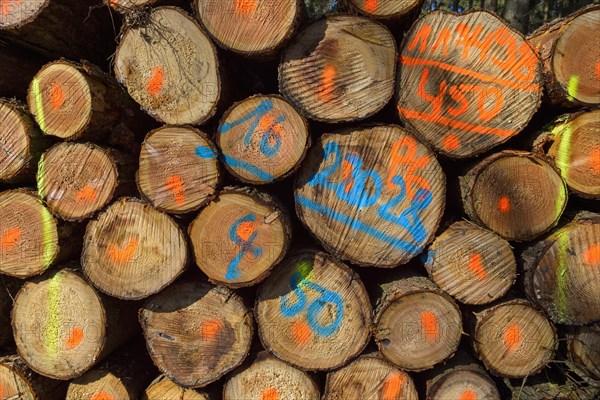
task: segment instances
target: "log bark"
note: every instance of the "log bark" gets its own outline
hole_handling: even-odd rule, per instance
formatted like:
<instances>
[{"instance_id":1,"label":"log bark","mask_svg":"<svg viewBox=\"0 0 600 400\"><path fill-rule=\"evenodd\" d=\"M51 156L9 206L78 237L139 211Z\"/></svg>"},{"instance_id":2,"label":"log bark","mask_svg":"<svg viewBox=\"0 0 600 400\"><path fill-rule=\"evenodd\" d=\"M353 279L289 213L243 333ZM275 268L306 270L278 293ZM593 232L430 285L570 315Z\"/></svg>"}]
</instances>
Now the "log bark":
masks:
<instances>
[{"instance_id":1,"label":"log bark","mask_svg":"<svg viewBox=\"0 0 600 400\"><path fill-rule=\"evenodd\" d=\"M355 357L362 351L368 342L371 334L371 309L366 291L358 275L349 268L326 253L310 250L304 250L287 257L272 274L259 288L256 300L255 310L259 336L264 347L279 358L303 370L331 370L342 366Z\"/></svg>"},{"instance_id":2,"label":"log bark","mask_svg":"<svg viewBox=\"0 0 600 400\"><path fill-rule=\"evenodd\" d=\"M407 373L399 369L376 354L368 354L359 357L341 369L328 373L324 391L323 400L367 399L382 400L402 399L407 400L418 400L418 394L412 379Z\"/></svg>"},{"instance_id":3,"label":"log bark","mask_svg":"<svg viewBox=\"0 0 600 400\"><path fill-rule=\"evenodd\" d=\"M0 273L23 279L40 274L52 266L69 260L81 252L81 227L70 224L58 222L34 192L22 189L4 191L0 193Z\"/></svg>"},{"instance_id":4,"label":"log bark","mask_svg":"<svg viewBox=\"0 0 600 400\"><path fill-rule=\"evenodd\" d=\"M326 122L350 122L367 118L382 109L392 97L396 67L396 51L394 38L386 27L374 21L362 17L343 15L331 15L312 24L298 34L284 52L279 68L279 91L304 115L314 120Z\"/></svg>"},{"instance_id":5,"label":"log bark","mask_svg":"<svg viewBox=\"0 0 600 400\"><path fill-rule=\"evenodd\" d=\"M335 256L359 265L381 267L393 267L406 263L420 253L431 240L439 225L445 207L445 176L433 153L405 130L395 125L386 125L351 129L322 136L312 148L297 176L295 186L296 211L300 219L320 242Z\"/></svg>"},{"instance_id":6,"label":"log bark","mask_svg":"<svg viewBox=\"0 0 600 400\"><path fill-rule=\"evenodd\" d=\"M35 175L39 158L46 144L33 119L22 104L11 100L4 99L0 99L0 121L2 121L2 128L0 131L0 182L6 183L23 182L31 182L35 179Z\"/></svg>"},{"instance_id":7,"label":"log bark","mask_svg":"<svg viewBox=\"0 0 600 400\"><path fill-rule=\"evenodd\" d=\"M471 219L481 226L493 231L505 239L513 241L527 241L535 239L556 226L566 206L568 195L567 187L557 169L550 165L544 157L529 152L506 150L489 156L477 164L465 175L461 177L461 191L464 210Z\"/></svg>"},{"instance_id":8,"label":"log bark","mask_svg":"<svg viewBox=\"0 0 600 400\"><path fill-rule=\"evenodd\" d=\"M440 11L434 11L420 18L413 26L402 43L397 91L398 99L397 106L401 119L437 152L453 158L462 158L475 156L503 143L520 132L529 122L540 105L542 93L542 67L536 54L520 33L513 30L492 13L484 11L471 11L458 15Z\"/></svg>"},{"instance_id":9,"label":"log bark","mask_svg":"<svg viewBox=\"0 0 600 400\"><path fill-rule=\"evenodd\" d=\"M596 323L595 325L576 327L567 335L568 343L568 357L570 361L570 368L583 378L593 384L593 380L600 381L600 323Z\"/></svg>"},{"instance_id":10,"label":"log bark","mask_svg":"<svg viewBox=\"0 0 600 400\"><path fill-rule=\"evenodd\" d=\"M450 358L456 352L462 333L462 320L459 308L448 294L439 289L433 282L423 277L405 277L401 275L399 279L394 279L380 283L379 288L381 295L376 301L374 324L374 338L381 354L399 368L410 371L421 371L431 368L435 365Z\"/></svg>"},{"instance_id":11,"label":"log bark","mask_svg":"<svg viewBox=\"0 0 600 400\"><path fill-rule=\"evenodd\" d=\"M217 157L216 147L206 133L191 127L165 126L149 132L143 143L139 159L139 167L136 178L139 191L149 203L159 210L175 214L183 214L198 210L215 197L221 178L221 173Z\"/></svg>"},{"instance_id":12,"label":"log bark","mask_svg":"<svg viewBox=\"0 0 600 400\"><path fill-rule=\"evenodd\" d=\"M572 382L568 381L564 383L559 383L549 382L546 377L530 377L525 384L519 384L515 386L508 385L512 392L511 400L571 400L575 399L580 400L596 400L600 395L600 388L581 385L576 382Z\"/></svg>"},{"instance_id":13,"label":"log bark","mask_svg":"<svg viewBox=\"0 0 600 400\"><path fill-rule=\"evenodd\" d=\"M142 396L142 400L162 400L167 399L190 400L211 400L211 398L208 394L196 391L192 389L182 387L176 384L163 375L161 375L154 380L146 390Z\"/></svg>"},{"instance_id":14,"label":"log bark","mask_svg":"<svg viewBox=\"0 0 600 400\"><path fill-rule=\"evenodd\" d=\"M559 169L569 188L575 194L585 198L600 199L600 110L593 110L563 115L545 127L534 143L534 152L545 155Z\"/></svg>"},{"instance_id":15,"label":"log bark","mask_svg":"<svg viewBox=\"0 0 600 400\"><path fill-rule=\"evenodd\" d=\"M474 350L489 371L494 375L512 378L523 378L538 373L546 364L552 360L558 343L555 328L543 314L533 307L526 300L516 299L496 305L476 314L477 321L472 335Z\"/></svg>"},{"instance_id":16,"label":"log bark","mask_svg":"<svg viewBox=\"0 0 600 400\"><path fill-rule=\"evenodd\" d=\"M434 240L428 251L428 255L425 266L431 279L442 289L462 303L478 305L490 303L504 296L517 279L517 267L515 257L509 243L495 234L474 224L465 221L461 221L453 224Z\"/></svg>"},{"instance_id":17,"label":"log bark","mask_svg":"<svg viewBox=\"0 0 600 400\"><path fill-rule=\"evenodd\" d=\"M131 193L131 185L134 181L134 167L126 155L113 149L103 148L90 143L79 143L63 142L54 146L43 154L40 160L37 176L38 193L52 212L63 220L72 221L81 221L90 217L109 203L114 196Z\"/></svg>"},{"instance_id":18,"label":"log bark","mask_svg":"<svg viewBox=\"0 0 600 400\"><path fill-rule=\"evenodd\" d=\"M272 268L284 258L291 243L292 226L286 211L270 195L248 188L237 188L227 187L200 212L191 224L188 230L194 252L196 263L212 282L235 288L253 285L261 281L268 276Z\"/></svg>"},{"instance_id":19,"label":"log bark","mask_svg":"<svg viewBox=\"0 0 600 400\"><path fill-rule=\"evenodd\" d=\"M235 293L226 288L199 282L192 282L174 285L146 302L140 313L140 319L149 352L156 366L168 377L176 383L185 387L202 387L217 380L243 362L249 351L253 336L253 322L251 313Z\"/></svg>"},{"instance_id":20,"label":"log bark","mask_svg":"<svg viewBox=\"0 0 600 400\"><path fill-rule=\"evenodd\" d=\"M63 400L67 389L67 384L64 382L44 377L31 370L19 356L14 355L0 357L0 398L5 399L33 400L37 399L52 400Z\"/></svg>"},{"instance_id":21,"label":"log bark","mask_svg":"<svg viewBox=\"0 0 600 400\"><path fill-rule=\"evenodd\" d=\"M292 37L300 23L302 15L302 0L281 0L277 1L261 0L223 0L211 1L195 0L193 7L200 22L218 45L226 49L248 56L258 56L273 55Z\"/></svg>"},{"instance_id":22,"label":"log bark","mask_svg":"<svg viewBox=\"0 0 600 400\"><path fill-rule=\"evenodd\" d=\"M216 138L216 142L222 152L224 164L228 171L235 177L243 182L254 185L264 184L285 178L295 172L303 159L310 144L310 137L306 120L288 103L278 95L255 95L233 105L221 118Z\"/></svg>"},{"instance_id":23,"label":"log bark","mask_svg":"<svg viewBox=\"0 0 600 400\"><path fill-rule=\"evenodd\" d=\"M319 390L313 379L305 372L283 362L268 353L259 353L252 364L232 375L230 379L225 382L223 388L223 400L254 399L289 399L320 400Z\"/></svg>"},{"instance_id":24,"label":"log bark","mask_svg":"<svg viewBox=\"0 0 600 400\"><path fill-rule=\"evenodd\" d=\"M81 259L83 272L93 285L103 292L111 296L126 300L138 300L156 293L171 283L182 273L188 262L187 244L183 233L176 223L169 217L136 198L122 198L106 209L87 225Z\"/></svg>"},{"instance_id":25,"label":"log bark","mask_svg":"<svg viewBox=\"0 0 600 400\"><path fill-rule=\"evenodd\" d=\"M600 87L598 83L600 76L600 51L598 47L595 33L600 22L600 5L591 5L581 9L566 17L555 20L543 26L528 36L528 40L539 55L542 61L546 91L546 99L548 103L559 106L596 105L600 104Z\"/></svg>"},{"instance_id":26,"label":"log bark","mask_svg":"<svg viewBox=\"0 0 600 400\"><path fill-rule=\"evenodd\" d=\"M136 327L134 323L136 308L135 304L121 302L98 293L75 270L63 269L26 282L17 295L12 314L12 323L16 345L19 354L31 369L42 375L55 379L66 380L80 376L109 354L114 349L126 341L135 333Z\"/></svg>"},{"instance_id":27,"label":"log bark","mask_svg":"<svg viewBox=\"0 0 600 400\"><path fill-rule=\"evenodd\" d=\"M129 26L124 32L116 52L114 68L116 79L126 87L132 98L139 103L146 112L160 122L178 125L189 124L200 125L214 115L221 96L222 85L220 67L215 46L193 18L177 7L159 7L142 14L137 23Z\"/></svg>"},{"instance_id":28,"label":"log bark","mask_svg":"<svg viewBox=\"0 0 600 400\"><path fill-rule=\"evenodd\" d=\"M426 400L436 400L455 399L466 400L473 399L502 400L494 381L489 376L484 369L477 364L468 364L466 365L460 365L447 369L427 382L427 395Z\"/></svg>"},{"instance_id":29,"label":"log bark","mask_svg":"<svg viewBox=\"0 0 600 400\"><path fill-rule=\"evenodd\" d=\"M600 283L600 214L581 213L569 223L529 248L522 254L525 273L525 289L528 297L546 311L553 321L560 324L579 325L600 321L600 298L598 294Z\"/></svg>"},{"instance_id":30,"label":"log bark","mask_svg":"<svg viewBox=\"0 0 600 400\"><path fill-rule=\"evenodd\" d=\"M47 61L42 57L30 51L10 43L5 42L0 37L0 97L25 99L27 94L27 88L32 79L39 70Z\"/></svg>"}]
</instances>

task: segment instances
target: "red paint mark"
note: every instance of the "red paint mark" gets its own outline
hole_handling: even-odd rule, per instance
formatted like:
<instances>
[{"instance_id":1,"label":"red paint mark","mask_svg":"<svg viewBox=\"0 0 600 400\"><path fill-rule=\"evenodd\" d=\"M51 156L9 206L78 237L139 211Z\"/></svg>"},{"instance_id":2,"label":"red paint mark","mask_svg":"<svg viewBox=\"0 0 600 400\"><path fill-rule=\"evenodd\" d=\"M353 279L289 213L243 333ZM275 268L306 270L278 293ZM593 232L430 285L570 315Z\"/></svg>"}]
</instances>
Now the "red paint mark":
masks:
<instances>
[{"instance_id":1,"label":"red paint mark","mask_svg":"<svg viewBox=\"0 0 600 400\"><path fill-rule=\"evenodd\" d=\"M317 93L323 102L330 102L333 98L333 92L335 89L335 80L337 73L334 67L329 64L323 71L321 75L321 83Z\"/></svg>"},{"instance_id":2,"label":"red paint mark","mask_svg":"<svg viewBox=\"0 0 600 400\"><path fill-rule=\"evenodd\" d=\"M173 175L168 178L166 184L167 188L174 194L175 201L178 206L183 206L186 200L184 190L184 183L182 177L178 175Z\"/></svg>"},{"instance_id":3,"label":"red paint mark","mask_svg":"<svg viewBox=\"0 0 600 400\"><path fill-rule=\"evenodd\" d=\"M108 255L110 259L113 263L121 265L128 263L132 259L136 252L139 244L139 240L137 238L133 238L128 241L126 245L122 248L120 248L115 245L109 245L108 250Z\"/></svg>"},{"instance_id":4,"label":"red paint mark","mask_svg":"<svg viewBox=\"0 0 600 400\"><path fill-rule=\"evenodd\" d=\"M590 163L591 167L596 174L600 174L600 148L596 148L591 151L591 152L589 160L589 165Z\"/></svg>"},{"instance_id":5,"label":"red paint mark","mask_svg":"<svg viewBox=\"0 0 600 400\"><path fill-rule=\"evenodd\" d=\"M255 12L257 7L257 1L255 0L236 0L235 5L235 10L238 15L246 15L251 14Z\"/></svg>"},{"instance_id":6,"label":"red paint mark","mask_svg":"<svg viewBox=\"0 0 600 400\"><path fill-rule=\"evenodd\" d=\"M51 82L50 93L50 101L52 109L57 110L61 108L64 104L65 98L65 94L62 88L59 84L55 82Z\"/></svg>"},{"instance_id":7,"label":"red paint mark","mask_svg":"<svg viewBox=\"0 0 600 400\"><path fill-rule=\"evenodd\" d=\"M296 320L292 326L292 331L295 341L301 345L305 345L310 342L312 338L312 334L311 330L309 326L306 322L300 320Z\"/></svg>"},{"instance_id":8,"label":"red paint mark","mask_svg":"<svg viewBox=\"0 0 600 400\"><path fill-rule=\"evenodd\" d=\"M600 266L600 245L596 244L595 244L591 246L584 252L584 254L583 258L586 264L594 266Z\"/></svg>"},{"instance_id":9,"label":"red paint mark","mask_svg":"<svg viewBox=\"0 0 600 400\"><path fill-rule=\"evenodd\" d=\"M106 392L104 391L100 391L92 396L90 400L114 400L114 397Z\"/></svg>"},{"instance_id":10,"label":"red paint mark","mask_svg":"<svg viewBox=\"0 0 600 400\"><path fill-rule=\"evenodd\" d=\"M377 11L378 5L378 0L365 0L364 3L364 10L369 13L373 13Z\"/></svg>"},{"instance_id":11,"label":"red paint mark","mask_svg":"<svg viewBox=\"0 0 600 400\"><path fill-rule=\"evenodd\" d=\"M274 388L271 387L271 388L266 389L261 395L261 400L279 400L279 395L278 391Z\"/></svg>"},{"instance_id":12,"label":"red paint mark","mask_svg":"<svg viewBox=\"0 0 600 400\"><path fill-rule=\"evenodd\" d=\"M506 327L503 337L504 344L509 352L513 352L520 346L521 342L521 333L520 329L518 325L513 323Z\"/></svg>"},{"instance_id":13,"label":"red paint mark","mask_svg":"<svg viewBox=\"0 0 600 400\"><path fill-rule=\"evenodd\" d=\"M7 16L10 14L11 10L11 4L17 5L21 5L21 0L1 0L1 5L0 12L2 16Z\"/></svg>"},{"instance_id":14,"label":"red paint mark","mask_svg":"<svg viewBox=\"0 0 600 400\"><path fill-rule=\"evenodd\" d=\"M98 194L97 190L89 186L86 186L80 190L77 194L76 197L76 202L80 202L84 201L93 202L97 199L98 195Z\"/></svg>"},{"instance_id":15,"label":"red paint mark","mask_svg":"<svg viewBox=\"0 0 600 400\"><path fill-rule=\"evenodd\" d=\"M437 318L432 312L426 311L421 314L421 325L427 341L437 341L439 336L439 330Z\"/></svg>"},{"instance_id":16,"label":"red paint mark","mask_svg":"<svg viewBox=\"0 0 600 400\"><path fill-rule=\"evenodd\" d=\"M163 86L164 80L164 71L163 67L159 66L153 69L151 78L148 82L147 86L148 90L152 96L156 96L161 90Z\"/></svg>"},{"instance_id":17,"label":"red paint mark","mask_svg":"<svg viewBox=\"0 0 600 400\"><path fill-rule=\"evenodd\" d=\"M71 331L70 335L66 343L66 349L71 350L79 346L84 339L84 333L83 328L79 327L74 327Z\"/></svg>"},{"instance_id":18,"label":"red paint mark","mask_svg":"<svg viewBox=\"0 0 600 400\"><path fill-rule=\"evenodd\" d=\"M477 400L477 394L471 389L467 389L463 391L460 393L458 400Z\"/></svg>"},{"instance_id":19,"label":"red paint mark","mask_svg":"<svg viewBox=\"0 0 600 400\"><path fill-rule=\"evenodd\" d=\"M22 231L19 227L10 229L2 235L1 243L0 247L4 250L9 251L13 249L16 245L21 237Z\"/></svg>"},{"instance_id":20,"label":"red paint mark","mask_svg":"<svg viewBox=\"0 0 600 400\"><path fill-rule=\"evenodd\" d=\"M472 271L477 277L481 279L485 279L487 277L487 273L484 267L482 262L483 260L480 254L475 253L471 256L468 267L470 271Z\"/></svg>"},{"instance_id":21,"label":"red paint mark","mask_svg":"<svg viewBox=\"0 0 600 400\"><path fill-rule=\"evenodd\" d=\"M248 242L252 234L255 232L256 228L253 222L241 222L237 228L236 233L240 239L245 242Z\"/></svg>"},{"instance_id":22,"label":"red paint mark","mask_svg":"<svg viewBox=\"0 0 600 400\"><path fill-rule=\"evenodd\" d=\"M461 144L459 138L455 135L451 134L444 136L443 142L443 146L445 150L451 152L460 148Z\"/></svg>"},{"instance_id":23,"label":"red paint mark","mask_svg":"<svg viewBox=\"0 0 600 400\"><path fill-rule=\"evenodd\" d=\"M509 212L511 208L511 206L509 198L507 196L503 196L499 199L498 204L498 209L501 213L505 214Z\"/></svg>"},{"instance_id":24,"label":"red paint mark","mask_svg":"<svg viewBox=\"0 0 600 400\"><path fill-rule=\"evenodd\" d=\"M597 80L600 80L600 61L597 61L595 65L594 73Z\"/></svg>"},{"instance_id":25,"label":"red paint mark","mask_svg":"<svg viewBox=\"0 0 600 400\"><path fill-rule=\"evenodd\" d=\"M203 321L200 327L200 331L202 338L209 341L215 339L221 330L222 324L220 320L216 319L209 320Z\"/></svg>"},{"instance_id":26,"label":"red paint mark","mask_svg":"<svg viewBox=\"0 0 600 400\"><path fill-rule=\"evenodd\" d=\"M382 391L382 395L381 400L397 400L401 399L402 389L404 382L404 376L400 373L396 372L386 379L383 385Z\"/></svg>"}]
</instances>

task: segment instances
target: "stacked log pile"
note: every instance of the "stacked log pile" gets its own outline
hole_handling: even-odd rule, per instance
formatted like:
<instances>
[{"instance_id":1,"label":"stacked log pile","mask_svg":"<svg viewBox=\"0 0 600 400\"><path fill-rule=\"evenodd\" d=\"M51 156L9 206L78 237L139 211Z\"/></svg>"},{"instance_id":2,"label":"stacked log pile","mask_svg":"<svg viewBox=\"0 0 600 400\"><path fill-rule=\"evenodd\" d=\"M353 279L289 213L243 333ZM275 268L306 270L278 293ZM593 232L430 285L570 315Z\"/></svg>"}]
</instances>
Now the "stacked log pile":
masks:
<instances>
[{"instance_id":1,"label":"stacked log pile","mask_svg":"<svg viewBox=\"0 0 600 400\"><path fill-rule=\"evenodd\" d=\"M421 1L359 0L324 2L322 9L308 8L301 0L155 0L0 0L0 157L0 400L19 399L201 399L205 400L362 399L594 399L600 397L600 55L596 34L600 28L600 6L588 6L525 37L492 12L476 11L454 14L438 11L418 16Z\"/></svg>"}]
</instances>

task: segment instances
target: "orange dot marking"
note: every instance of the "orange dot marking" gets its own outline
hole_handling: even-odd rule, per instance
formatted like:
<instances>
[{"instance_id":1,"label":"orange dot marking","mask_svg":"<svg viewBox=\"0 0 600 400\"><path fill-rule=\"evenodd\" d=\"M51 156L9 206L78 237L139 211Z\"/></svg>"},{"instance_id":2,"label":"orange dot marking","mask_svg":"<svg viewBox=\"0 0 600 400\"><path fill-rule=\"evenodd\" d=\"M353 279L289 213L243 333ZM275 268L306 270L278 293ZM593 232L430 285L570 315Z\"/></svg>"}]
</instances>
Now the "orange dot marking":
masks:
<instances>
[{"instance_id":1,"label":"orange dot marking","mask_svg":"<svg viewBox=\"0 0 600 400\"><path fill-rule=\"evenodd\" d=\"M506 327L503 338L504 343L508 351L511 352L515 351L519 347L521 343L521 332L519 327L516 323L512 323Z\"/></svg>"},{"instance_id":2,"label":"orange dot marking","mask_svg":"<svg viewBox=\"0 0 600 400\"><path fill-rule=\"evenodd\" d=\"M334 67L329 64L323 71L321 77L321 83L318 92L319 97L323 102L327 102L333 100L333 92L335 88L335 83L336 71Z\"/></svg>"},{"instance_id":3,"label":"orange dot marking","mask_svg":"<svg viewBox=\"0 0 600 400\"><path fill-rule=\"evenodd\" d=\"M280 124L275 122L275 118L272 115L266 114L261 117L258 123L257 131L261 132L265 132L271 130L277 133L279 137L283 137L285 133ZM269 145L273 145L275 139L271 136L269 136Z\"/></svg>"},{"instance_id":4,"label":"orange dot marking","mask_svg":"<svg viewBox=\"0 0 600 400\"><path fill-rule=\"evenodd\" d=\"M261 396L261 400L277 400L279 399L279 395L278 391L274 388L270 387L272 388L269 388L264 391L263 392Z\"/></svg>"},{"instance_id":5,"label":"orange dot marking","mask_svg":"<svg viewBox=\"0 0 600 400\"><path fill-rule=\"evenodd\" d=\"M64 104L65 98L65 94L60 85L56 82L52 82L50 89L50 101L52 109L57 110L61 108Z\"/></svg>"},{"instance_id":6,"label":"orange dot marking","mask_svg":"<svg viewBox=\"0 0 600 400\"><path fill-rule=\"evenodd\" d=\"M378 0L365 0L364 5L364 10L369 13L373 13L373 12L377 11L378 5Z\"/></svg>"},{"instance_id":7,"label":"orange dot marking","mask_svg":"<svg viewBox=\"0 0 600 400\"><path fill-rule=\"evenodd\" d=\"M257 1L255 0L236 0L235 5L235 10L238 15L246 15L254 13L256 10L257 5Z\"/></svg>"},{"instance_id":8,"label":"orange dot marking","mask_svg":"<svg viewBox=\"0 0 600 400\"><path fill-rule=\"evenodd\" d=\"M470 271L472 271L477 277L481 279L485 279L487 277L487 273L484 267L483 268L482 258L480 254L475 253L471 256L468 267Z\"/></svg>"},{"instance_id":9,"label":"orange dot marking","mask_svg":"<svg viewBox=\"0 0 600 400\"><path fill-rule=\"evenodd\" d=\"M212 319L214 320L209 320L203 321L200 327L201 337L206 340L213 340L217 336L220 331L222 327L221 321L217 319Z\"/></svg>"},{"instance_id":10,"label":"orange dot marking","mask_svg":"<svg viewBox=\"0 0 600 400\"><path fill-rule=\"evenodd\" d=\"M22 234L21 228L13 228L10 229L2 235L1 244L1 249L8 251L12 250L18 242Z\"/></svg>"},{"instance_id":11,"label":"orange dot marking","mask_svg":"<svg viewBox=\"0 0 600 400\"><path fill-rule=\"evenodd\" d=\"M462 392L461 393L458 400L477 400L477 394L471 389L467 389Z\"/></svg>"},{"instance_id":12,"label":"orange dot marking","mask_svg":"<svg viewBox=\"0 0 600 400\"><path fill-rule=\"evenodd\" d=\"M296 320L292 326L292 331L295 341L301 345L306 345L312 338L312 333L310 328L306 322L300 320Z\"/></svg>"},{"instance_id":13,"label":"orange dot marking","mask_svg":"<svg viewBox=\"0 0 600 400\"><path fill-rule=\"evenodd\" d=\"M595 71L594 71L596 79L600 80L600 61L597 61L595 65Z\"/></svg>"},{"instance_id":14,"label":"orange dot marking","mask_svg":"<svg viewBox=\"0 0 600 400\"><path fill-rule=\"evenodd\" d=\"M0 399L4 398L5 396L5 390L3 386L1 384L0 387Z\"/></svg>"},{"instance_id":15,"label":"orange dot marking","mask_svg":"<svg viewBox=\"0 0 600 400\"><path fill-rule=\"evenodd\" d=\"M342 164L343 170L343 174L342 179L346 182L345 187L344 189L346 193L349 193L353 185L353 180L350 178L352 173L353 167L351 163L344 159Z\"/></svg>"},{"instance_id":16,"label":"orange dot marking","mask_svg":"<svg viewBox=\"0 0 600 400\"><path fill-rule=\"evenodd\" d=\"M186 200L184 190L184 183L182 177L178 175L173 175L168 178L166 184L169 190L171 190L174 196L176 204L179 206L183 206Z\"/></svg>"},{"instance_id":17,"label":"orange dot marking","mask_svg":"<svg viewBox=\"0 0 600 400\"><path fill-rule=\"evenodd\" d=\"M19 5L21 2L21 0L1 0L1 6L0 13L4 16L8 16L11 11L11 4Z\"/></svg>"},{"instance_id":18,"label":"orange dot marking","mask_svg":"<svg viewBox=\"0 0 600 400\"><path fill-rule=\"evenodd\" d=\"M589 160L589 163L596 174L600 174L600 148L596 148L591 151L591 152Z\"/></svg>"},{"instance_id":19,"label":"orange dot marking","mask_svg":"<svg viewBox=\"0 0 600 400\"><path fill-rule=\"evenodd\" d=\"M86 186L80 190L77 194L76 197L76 201L79 202L85 201L92 202L96 200L98 196L98 194L97 190L89 186Z\"/></svg>"},{"instance_id":20,"label":"orange dot marking","mask_svg":"<svg viewBox=\"0 0 600 400\"><path fill-rule=\"evenodd\" d=\"M114 397L104 391L100 391L92 396L90 400L114 400Z\"/></svg>"},{"instance_id":21,"label":"orange dot marking","mask_svg":"<svg viewBox=\"0 0 600 400\"><path fill-rule=\"evenodd\" d=\"M80 345L84 338L84 333L83 328L79 327L74 327L71 331L70 335L67 341L66 346L68 350L71 350L75 348Z\"/></svg>"},{"instance_id":22,"label":"orange dot marking","mask_svg":"<svg viewBox=\"0 0 600 400\"><path fill-rule=\"evenodd\" d=\"M395 373L385 380L382 390L382 400L397 400L401 398L402 388L404 384L404 376L400 373Z\"/></svg>"},{"instance_id":23,"label":"orange dot marking","mask_svg":"<svg viewBox=\"0 0 600 400\"><path fill-rule=\"evenodd\" d=\"M501 213L505 214L509 212L510 210L510 201L508 197L504 196L500 198L498 202L498 209Z\"/></svg>"},{"instance_id":24,"label":"orange dot marking","mask_svg":"<svg viewBox=\"0 0 600 400\"><path fill-rule=\"evenodd\" d=\"M437 318L432 312L426 311L421 314L421 325L427 341L437 341L439 334L439 330Z\"/></svg>"},{"instance_id":25,"label":"orange dot marking","mask_svg":"<svg viewBox=\"0 0 600 400\"><path fill-rule=\"evenodd\" d=\"M110 259L113 263L121 265L129 262L134 256L139 244L139 240L137 238L133 238L128 241L124 248L120 248L115 245L109 245L108 250L108 255Z\"/></svg>"},{"instance_id":26,"label":"orange dot marking","mask_svg":"<svg viewBox=\"0 0 600 400\"><path fill-rule=\"evenodd\" d=\"M457 150L461 146L459 138L455 135L450 134L450 135L445 136L443 140L443 146L446 151L452 151Z\"/></svg>"},{"instance_id":27,"label":"orange dot marking","mask_svg":"<svg viewBox=\"0 0 600 400\"><path fill-rule=\"evenodd\" d=\"M164 80L164 71L163 67L159 66L153 69L152 75L147 85L148 90L152 96L156 96L161 90L163 86Z\"/></svg>"},{"instance_id":28,"label":"orange dot marking","mask_svg":"<svg viewBox=\"0 0 600 400\"><path fill-rule=\"evenodd\" d=\"M600 245L596 244L595 244L591 246L584 252L584 260L586 264L594 266L600 266Z\"/></svg>"},{"instance_id":29,"label":"orange dot marking","mask_svg":"<svg viewBox=\"0 0 600 400\"><path fill-rule=\"evenodd\" d=\"M236 232L239 238L246 242L248 241L255 230L256 229L253 222L242 222L237 228Z\"/></svg>"}]
</instances>

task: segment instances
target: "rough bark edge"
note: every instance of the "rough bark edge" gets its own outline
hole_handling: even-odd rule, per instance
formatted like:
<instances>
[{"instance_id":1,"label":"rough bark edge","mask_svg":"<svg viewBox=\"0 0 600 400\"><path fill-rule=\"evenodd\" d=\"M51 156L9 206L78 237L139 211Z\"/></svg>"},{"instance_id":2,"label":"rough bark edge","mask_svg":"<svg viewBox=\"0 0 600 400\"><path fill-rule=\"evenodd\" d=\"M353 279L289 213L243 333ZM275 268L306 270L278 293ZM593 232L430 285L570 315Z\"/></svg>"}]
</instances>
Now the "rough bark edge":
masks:
<instances>
[{"instance_id":1,"label":"rough bark edge","mask_svg":"<svg viewBox=\"0 0 600 400\"><path fill-rule=\"evenodd\" d=\"M492 380L487 372L482 367L477 364L472 363L470 364L464 364L455 366L445 370L426 382L426 400L433 400L438 399L438 392L441 386L448 380L450 376L456 373L469 372L476 374L493 387L495 388L498 395L497 399L500 400L500 398L496 383Z\"/></svg>"},{"instance_id":2,"label":"rough bark edge","mask_svg":"<svg viewBox=\"0 0 600 400\"><path fill-rule=\"evenodd\" d=\"M59 400L63 399L67 391L67 382L60 381L45 377L35 372L29 367L27 365L21 357L17 355L7 355L0 358L0 364L6 367L21 378L29 387L35 399L44 400ZM21 399L22 398L19 394L15 399Z\"/></svg>"},{"instance_id":3,"label":"rough bark edge","mask_svg":"<svg viewBox=\"0 0 600 400\"><path fill-rule=\"evenodd\" d=\"M357 6L350 0L342 0L342 2L346 3L350 10L357 12L359 15L380 21L381 22L386 23L399 21L402 22L407 22L403 19L410 19L411 16L414 17L419 15L424 2L424 0L417 0L413 6L401 12L397 12L393 14L386 15L382 15L372 14L362 10Z\"/></svg>"}]
</instances>

